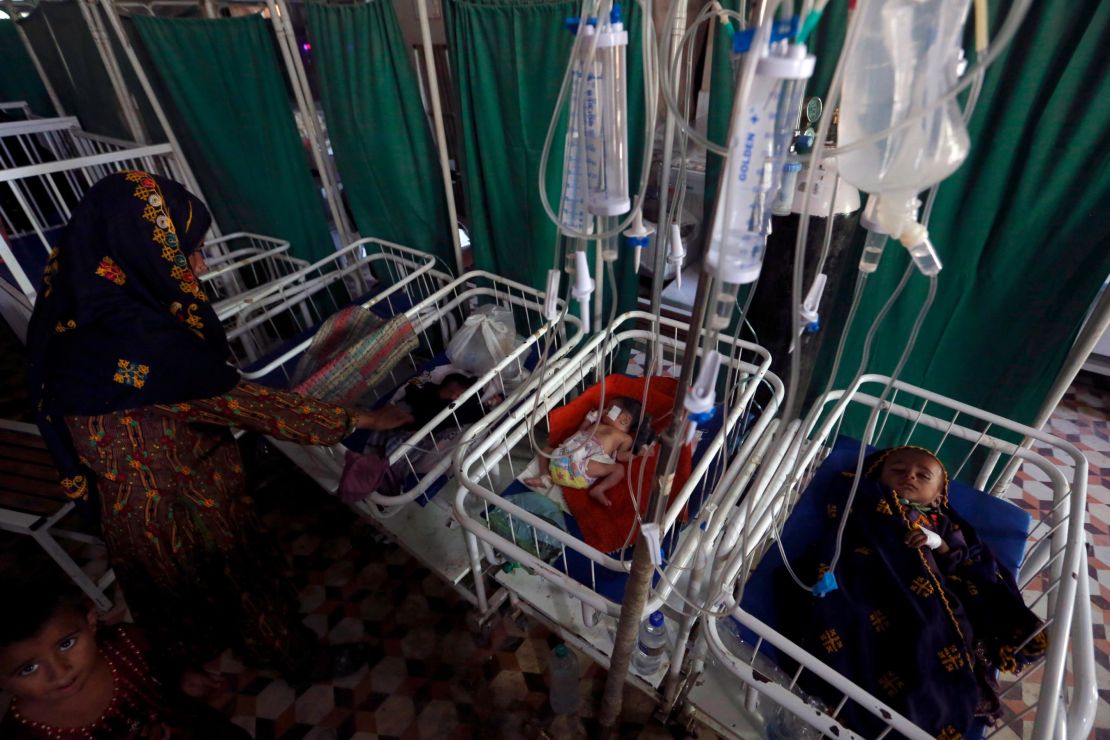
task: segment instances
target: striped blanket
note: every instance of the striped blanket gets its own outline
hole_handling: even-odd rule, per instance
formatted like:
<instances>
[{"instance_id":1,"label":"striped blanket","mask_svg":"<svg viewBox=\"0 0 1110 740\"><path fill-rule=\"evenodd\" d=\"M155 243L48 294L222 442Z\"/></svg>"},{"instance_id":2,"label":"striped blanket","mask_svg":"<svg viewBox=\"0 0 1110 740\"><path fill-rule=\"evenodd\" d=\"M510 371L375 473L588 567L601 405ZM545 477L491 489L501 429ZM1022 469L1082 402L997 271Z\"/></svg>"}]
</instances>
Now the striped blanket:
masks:
<instances>
[{"instance_id":1,"label":"striped blanket","mask_svg":"<svg viewBox=\"0 0 1110 740\"><path fill-rule=\"evenodd\" d=\"M353 405L384 378L395 365L419 345L409 320L402 314L386 321L360 306L352 306L333 315L321 326L300 362L292 385L294 391L341 405Z\"/></svg>"}]
</instances>

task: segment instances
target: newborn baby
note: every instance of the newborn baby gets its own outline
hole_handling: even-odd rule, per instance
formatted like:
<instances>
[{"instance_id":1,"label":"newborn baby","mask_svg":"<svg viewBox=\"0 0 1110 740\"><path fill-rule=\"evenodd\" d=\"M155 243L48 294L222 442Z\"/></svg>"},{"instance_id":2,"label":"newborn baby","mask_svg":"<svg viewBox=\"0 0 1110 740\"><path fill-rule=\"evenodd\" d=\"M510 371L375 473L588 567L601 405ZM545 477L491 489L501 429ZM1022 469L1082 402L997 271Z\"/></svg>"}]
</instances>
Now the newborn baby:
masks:
<instances>
[{"instance_id":1,"label":"newborn baby","mask_svg":"<svg viewBox=\"0 0 1110 740\"><path fill-rule=\"evenodd\" d=\"M598 420L595 412L591 412L577 432L552 451L544 450L549 457L548 476L526 479L524 483L534 488L549 487L553 483L567 488L588 489L591 497L604 506L611 506L606 492L621 482L624 476L624 468L620 463L630 460L634 443L633 428L641 414L642 406L638 400L617 396Z\"/></svg>"}]
</instances>

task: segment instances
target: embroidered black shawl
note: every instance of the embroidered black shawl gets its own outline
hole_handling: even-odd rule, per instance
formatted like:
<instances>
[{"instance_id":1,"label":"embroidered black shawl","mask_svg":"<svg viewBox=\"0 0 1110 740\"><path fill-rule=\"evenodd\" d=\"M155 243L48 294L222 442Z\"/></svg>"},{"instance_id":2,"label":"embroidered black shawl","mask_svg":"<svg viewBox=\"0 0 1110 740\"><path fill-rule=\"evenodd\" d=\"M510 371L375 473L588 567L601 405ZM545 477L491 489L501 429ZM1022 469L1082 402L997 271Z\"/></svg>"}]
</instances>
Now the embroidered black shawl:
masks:
<instances>
[{"instance_id":1,"label":"embroidered black shawl","mask_svg":"<svg viewBox=\"0 0 1110 740\"><path fill-rule=\"evenodd\" d=\"M238 372L226 362L229 354L225 332L187 261L187 255L200 246L212 219L203 203L177 182L134 171L111 174L94 185L79 203L47 262L28 333L30 391L38 424L63 477L63 485L73 499L88 496L87 480L62 418L68 415L95 415L160 403L171 403L218 395L238 383Z\"/></svg>"},{"instance_id":2,"label":"embroidered black shawl","mask_svg":"<svg viewBox=\"0 0 1110 740\"><path fill-rule=\"evenodd\" d=\"M862 478L844 534L841 558L835 571L838 589L820 598L800 589L782 573L776 587L786 634L822 660L934 735L955 740L969 733L976 718L990 722L1000 709L993 678L996 669L1016 672L1044 653L1047 645L1041 622L1025 605L1012 576L999 564L973 528L946 504L939 507L935 522L919 521L920 514L878 480ZM798 562L799 576L812 582L832 561L838 523L852 483L851 475L835 479L828 500L829 525ZM914 549L904 544L907 533L919 523L939 533L953 549L940 557L926 548ZM848 726L864 734L880 731L873 716L849 702L839 716ZM842 696L820 681L802 687L834 705Z\"/></svg>"}]
</instances>

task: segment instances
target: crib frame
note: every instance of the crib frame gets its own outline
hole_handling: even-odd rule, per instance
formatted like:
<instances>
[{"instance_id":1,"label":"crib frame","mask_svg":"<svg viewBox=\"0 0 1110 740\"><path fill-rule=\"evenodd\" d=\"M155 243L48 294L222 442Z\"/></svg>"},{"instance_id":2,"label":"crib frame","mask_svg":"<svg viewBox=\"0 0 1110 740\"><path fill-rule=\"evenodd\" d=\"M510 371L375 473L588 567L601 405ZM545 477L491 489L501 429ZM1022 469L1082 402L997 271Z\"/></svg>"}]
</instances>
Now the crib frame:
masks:
<instances>
[{"instance_id":1,"label":"crib frame","mask_svg":"<svg viewBox=\"0 0 1110 740\"><path fill-rule=\"evenodd\" d=\"M442 421L455 420L455 409L490 383L504 378L534 349L549 349L548 365L557 365L578 343L582 324L578 318L568 315L565 300L556 300L557 319L551 323L544 318L545 294L530 287L485 271L471 271L444 285L405 312L423 346L442 347L477 303L495 302L503 306L511 306L524 315L529 333L511 354L478 379L468 391L419 430L414 431L389 457L390 464L403 466L416 475L415 458L419 448L441 449L431 433ZM452 475L453 456L444 448L441 460L429 471L419 476L418 484L396 496L385 496L375 492L366 500L350 505L359 515L368 518L418 560L441 577L472 604L479 605L479 597L465 579L470 575L470 560L457 525L452 521L451 485L444 485L440 495L425 501L425 506L414 505L442 475ZM348 448L342 445L309 447L271 439L272 443L328 492L336 493ZM379 387L390 393L421 367L412 356L393 369ZM267 369L245 375L249 378L271 371L306 351L310 338L269 364ZM533 384L527 382L513 393L507 393L499 409L511 408ZM494 410L484 419L471 426L475 431L487 428L500 414ZM434 271L422 277L444 278L443 274ZM482 591L483 610L489 609Z\"/></svg>"},{"instance_id":2,"label":"crib frame","mask_svg":"<svg viewBox=\"0 0 1110 740\"><path fill-rule=\"evenodd\" d=\"M275 282L308 266L308 261L294 257L290 252L290 241L249 232L236 232L216 238L206 240L202 248L208 270L198 277L217 315L223 319L235 314L234 305L247 292Z\"/></svg>"},{"instance_id":3,"label":"crib frame","mask_svg":"<svg viewBox=\"0 0 1110 740\"><path fill-rule=\"evenodd\" d=\"M715 611L724 612L758 636L753 655L742 659L731 652L722 638L722 618L707 618L699 655L711 652L718 665L688 684L687 703L691 712L726 734L752 720L762 695L829 737L860 738L834 718L839 706L830 713L820 712L785 687L758 673L752 665L765 642L801 663L791 687L806 670L824 681L851 700L886 722L887 728L914 739L930 737L917 726L738 605L747 577L774 542L774 537L835 440L846 411L852 408L880 409L871 426L882 446L921 442L924 435L939 435L939 442L927 446L943 455L945 442L960 440L971 445L953 479L980 448L989 454L975 479L975 487L1005 498L1016 462L1037 473L1052 490L1052 507L1043 520L1034 520L1018 579L1024 594L1032 584L1044 589L1031 605L1046 621L1051 646L1044 659L1026 669L1021 677L1002 683L1000 694L1008 711L999 724L987 730L987 737L1006 737L1013 725L1034 714L1033 739L1086 738L1093 723L1097 699L1085 532L1087 461L1077 448L1062 439L921 388L879 375L864 375L850 389L831 392L818 402L805 421L792 423L772 453L718 546L719 564L714 573ZM1030 677L1041 672L1041 687L1034 702L1019 699ZM882 437L891 418L902 420L908 431L891 440ZM734 693L736 678L747 687L742 701ZM696 660L692 672L697 677L703 667ZM1004 434L1018 440L1016 444L998 436ZM1022 446L1022 440L1033 442L1029 450ZM889 399L882 395L890 383Z\"/></svg>"},{"instance_id":4,"label":"crib frame","mask_svg":"<svg viewBox=\"0 0 1110 740\"><path fill-rule=\"evenodd\" d=\"M504 465L514 479L520 472L511 460L515 447L526 440L531 419L544 426L547 413L576 392L612 371L617 354L624 348L638 348L658 368L666 367L668 354L676 373L686 346L686 324L635 310L615 319L612 333L598 333L544 381L535 413L531 399L483 429L472 429L456 454L456 467L461 485L455 500L455 516L464 528L473 573L484 571L483 559L493 566L508 562L521 564L522 569L496 572L493 580L510 591L512 600L605 666L612 651L612 622L620 613L620 606L597 591L597 567L629 571L632 558L620 561L551 525L500 496L493 477ZM691 568L706 543L718 505L719 481L707 481L707 475L738 428L738 423L752 408L752 402L760 388L770 389L770 394L733 458L742 463L756 449L775 416L782 397L782 382L768 371L770 356L763 347L723 337L717 348L728 358L720 373L747 378L737 386L727 416L701 457L694 460L691 475L685 486L672 494L676 502L668 509L661 527L665 541L669 539L673 549L664 570L670 576L657 584L645 607L645 613L664 607L683 571ZM584 584L520 547L514 535L510 541L491 530L483 517L495 507L509 514L510 523L517 518L561 543L564 566L567 548L591 560L591 585ZM703 479L707 490L699 514L680 529L675 525L684 507ZM662 667L652 676L638 677L652 687L657 686L666 672ZM714 469L715 476L723 476L728 462L722 458ZM658 321L658 341L654 329Z\"/></svg>"},{"instance_id":5,"label":"crib frame","mask_svg":"<svg viewBox=\"0 0 1110 740\"><path fill-rule=\"evenodd\" d=\"M13 240L22 237L35 238L45 257L52 248L49 231L68 223L74 208L89 188L106 175L123 170L140 170L179 181L187 181L188 172L179 161L172 146L166 144L139 146L134 143L87 133L77 128L75 118L38 119L0 124L0 139L8 148L8 154L17 147L33 159L33 163L0 170L0 187L8 188L18 207L8 212L0 211L0 258L13 275L16 287L32 307L36 298L37 273L29 276L13 250ZM54 161L43 161L33 144L41 146L59 158Z\"/></svg>"},{"instance_id":6,"label":"crib frame","mask_svg":"<svg viewBox=\"0 0 1110 740\"><path fill-rule=\"evenodd\" d=\"M272 281L253 287L222 303L217 313L221 317L233 355L240 366L255 361L288 339L288 330L280 325L284 322L295 327L295 333L303 332L320 323L332 313L353 304L373 287L380 278L389 286L362 304L368 308L384 303L394 315L401 308L418 304L450 281L450 276L435 270L435 257L412 248L375 238L364 238L352 243L332 255ZM283 365L306 349L311 341L309 337L260 368L246 373L246 377L256 379ZM254 268L252 264L239 269L239 273Z\"/></svg>"}]
</instances>

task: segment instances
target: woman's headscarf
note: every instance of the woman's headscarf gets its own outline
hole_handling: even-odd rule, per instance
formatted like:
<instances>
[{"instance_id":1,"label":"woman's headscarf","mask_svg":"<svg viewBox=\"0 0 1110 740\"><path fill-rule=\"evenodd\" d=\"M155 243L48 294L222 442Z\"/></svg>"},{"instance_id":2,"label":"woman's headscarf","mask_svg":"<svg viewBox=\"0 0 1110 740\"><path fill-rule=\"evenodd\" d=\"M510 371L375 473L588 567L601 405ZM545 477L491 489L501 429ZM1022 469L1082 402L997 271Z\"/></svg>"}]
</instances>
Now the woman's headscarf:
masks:
<instances>
[{"instance_id":1,"label":"woman's headscarf","mask_svg":"<svg viewBox=\"0 0 1110 740\"><path fill-rule=\"evenodd\" d=\"M96 415L159 403L171 403L219 395L238 383L238 373L227 361L229 354L225 333L186 257L201 245L212 219L203 203L178 183L135 170L107 176L92 187L76 207L47 264L28 332L30 394L43 436L62 473L64 486L74 499L86 495L86 481L62 418L68 415Z\"/></svg>"}]
</instances>

